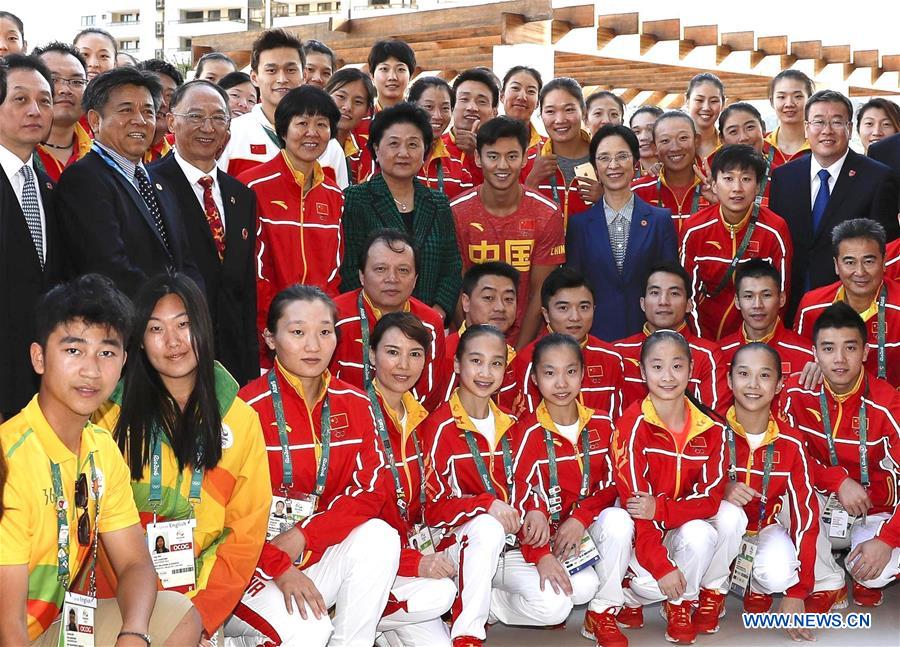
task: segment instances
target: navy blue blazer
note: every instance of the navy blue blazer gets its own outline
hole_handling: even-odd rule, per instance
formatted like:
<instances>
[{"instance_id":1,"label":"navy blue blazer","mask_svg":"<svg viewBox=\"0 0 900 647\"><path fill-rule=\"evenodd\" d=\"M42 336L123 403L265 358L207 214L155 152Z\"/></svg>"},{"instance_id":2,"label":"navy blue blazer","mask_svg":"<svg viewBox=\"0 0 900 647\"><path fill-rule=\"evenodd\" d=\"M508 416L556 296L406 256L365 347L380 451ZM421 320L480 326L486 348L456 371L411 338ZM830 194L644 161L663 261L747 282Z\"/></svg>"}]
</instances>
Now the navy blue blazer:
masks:
<instances>
[{"instance_id":1,"label":"navy blue blazer","mask_svg":"<svg viewBox=\"0 0 900 647\"><path fill-rule=\"evenodd\" d=\"M593 335L608 342L612 342L640 332L646 319L640 305L640 299L643 295L649 266L662 261L677 261L677 234L669 209L654 207L635 195L635 200L622 274L618 272L612 252L603 202L599 202L586 211L569 219L566 240L567 266L580 272L585 276L595 292L595 314L591 331Z\"/></svg>"},{"instance_id":2,"label":"navy blue blazer","mask_svg":"<svg viewBox=\"0 0 900 647\"><path fill-rule=\"evenodd\" d=\"M773 172L770 187L770 207L788 223L793 242L792 283L787 319L790 323L805 289L813 289L835 282L837 278L834 268L831 234L834 227L841 222L857 218L871 218L883 224L889 241L898 236L897 206L898 202L898 180L885 165L850 150L832 191L827 208L817 231L813 231L810 181L811 155L807 155L778 168Z\"/></svg>"}]
</instances>

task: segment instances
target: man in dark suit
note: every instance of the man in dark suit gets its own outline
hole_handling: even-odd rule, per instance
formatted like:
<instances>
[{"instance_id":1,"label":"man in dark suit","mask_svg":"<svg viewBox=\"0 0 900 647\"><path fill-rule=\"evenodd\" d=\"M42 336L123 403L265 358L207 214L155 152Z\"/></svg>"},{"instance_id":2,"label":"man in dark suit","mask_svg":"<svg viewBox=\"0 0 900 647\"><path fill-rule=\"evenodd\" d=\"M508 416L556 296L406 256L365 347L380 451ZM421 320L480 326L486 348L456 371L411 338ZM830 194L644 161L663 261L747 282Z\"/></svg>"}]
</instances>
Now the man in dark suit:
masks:
<instances>
[{"instance_id":1,"label":"man in dark suit","mask_svg":"<svg viewBox=\"0 0 900 647\"><path fill-rule=\"evenodd\" d=\"M886 165L893 169L895 173L900 174L900 134L896 134L871 144L868 151L869 157Z\"/></svg>"},{"instance_id":2,"label":"man in dark suit","mask_svg":"<svg viewBox=\"0 0 900 647\"><path fill-rule=\"evenodd\" d=\"M166 271L184 271L203 287L202 280L191 255L181 221L178 217L174 191L148 173L141 160L152 141L155 128L155 114L160 102L161 88L155 74L126 67L113 69L98 76L87 87L83 99L83 106L95 138L91 152L67 169L61 176L57 191L60 220L74 270L78 274L96 272L109 276L123 292L133 297L148 277Z\"/></svg>"},{"instance_id":3,"label":"man in dark suit","mask_svg":"<svg viewBox=\"0 0 900 647\"><path fill-rule=\"evenodd\" d=\"M175 134L176 151L150 167L151 172L174 190L182 223L187 235L188 244L204 280L207 298L216 336L216 357L242 385L259 375L258 338L256 327L255 239L256 202L255 193L216 167L216 152L225 145L230 121L226 92L205 80L194 80L178 88L172 97L167 121L169 130Z\"/></svg>"},{"instance_id":4,"label":"man in dark suit","mask_svg":"<svg viewBox=\"0 0 900 647\"><path fill-rule=\"evenodd\" d=\"M890 240L898 236L897 208L898 180L886 166L850 150L852 104L843 94L831 90L823 90L812 95L807 101L805 111L806 133L812 153L776 169L772 175L769 207L788 222L794 245L793 278L787 317L791 322L800 298L807 291L836 281L830 231L840 222L856 218L871 218L883 224Z\"/></svg>"},{"instance_id":5,"label":"man in dark suit","mask_svg":"<svg viewBox=\"0 0 900 647\"><path fill-rule=\"evenodd\" d=\"M34 339L34 310L38 298L63 277L64 260L55 217L52 184L49 178L32 164L34 148L48 135L52 120L52 80L50 72L39 59L11 53L6 59L7 71L0 67L0 341L0 420L8 418L23 408L37 391L38 381L31 364L29 349Z\"/></svg>"}]
</instances>

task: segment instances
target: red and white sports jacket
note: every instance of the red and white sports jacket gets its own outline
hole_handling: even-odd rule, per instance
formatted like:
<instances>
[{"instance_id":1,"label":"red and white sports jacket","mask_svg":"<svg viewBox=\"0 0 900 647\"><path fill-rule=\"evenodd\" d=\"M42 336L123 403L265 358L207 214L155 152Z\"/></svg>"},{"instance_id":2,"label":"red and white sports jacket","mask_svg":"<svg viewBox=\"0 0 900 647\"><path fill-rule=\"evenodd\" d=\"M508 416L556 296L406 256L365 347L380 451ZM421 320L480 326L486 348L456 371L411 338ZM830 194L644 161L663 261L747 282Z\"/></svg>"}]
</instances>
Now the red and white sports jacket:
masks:
<instances>
[{"instance_id":1,"label":"red and white sports jacket","mask_svg":"<svg viewBox=\"0 0 900 647\"><path fill-rule=\"evenodd\" d=\"M409 392L403 394L402 401L406 411L406 424L405 428L390 407L385 404L376 380L376 391L394 456L394 461L400 480L408 513L405 519L398 505L397 493L391 469L387 463L381 473L380 483L383 490L385 503L380 517L397 530L401 540L401 550L398 576L417 577L422 555L419 551L409 548L406 541L415 524L421 523L424 512L420 498L424 484L424 475L420 467L420 457L423 466L427 458L427 451L418 429L428 414ZM413 434L416 434L421 455L417 451ZM379 438L379 447L384 450L383 444ZM388 452L382 451L386 461Z\"/></svg>"},{"instance_id":2,"label":"red and white sports jacket","mask_svg":"<svg viewBox=\"0 0 900 647\"><path fill-rule=\"evenodd\" d=\"M885 322L886 380L896 388L900 388L900 281L885 278L883 283L887 288L885 311ZM801 299L796 316L795 324L796 332L812 341L814 324L823 310L833 303L844 299L844 289L841 281L809 291ZM874 302L860 315L867 326L869 351L865 365L867 370L876 375L878 370L878 302L880 287Z\"/></svg>"},{"instance_id":3,"label":"red and white sports jacket","mask_svg":"<svg viewBox=\"0 0 900 647\"><path fill-rule=\"evenodd\" d=\"M539 156L542 149L549 137L541 135L535 127L533 123L529 122L529 143L525 153L525 163L520 174L520 183L524 185L529 173L532 169L535 159Z\"/></svg>"},{"instance_id":4,"label":"red and white sports jacket","mask_svg":"<svg viewBox=\"0 0 900 647\"><path fill-rule=\"evenodd\" d=\"M343 145L346 162L349 181L350 185L363 183L368 180L375 171L375 165L370 152L367 146L366 140L361 139L355 132L350 132Z\"/></svg>"},{"instance_id":5,"label":"red and white sports jacket","mask_svg":"<svg viewBox=\"0 0 900 647\"><path fill-rule=\"evenodd\" d=\"M442 191L449 200L474 186L471 174L458 158L451 155L445 144L443 139L436 139L430 155L417 175L417 179L429 188Z\"/></svg>"},{"instance_id":6,"label":"red and white sports jacket","mask_svg":"<svg viewBox=\"0 0 900 647\"><path fill-rule=\"evenodd\" d=\"M727 382L727 366L718 345L702 338L693 333L685 323L675 330L683 335L690 346L693 363L693 368L690 380L694 395L705 405L716 411L720 410L724 402L730 402L730 394ZM646 397L648 392L640 371L640 354L643 343L651 333L646 323L644 329L639 333L613 343L613 347L623 357L624 379L622 390L623 410Z\"/></svg>"},{"instance_id":7,"label":"red and white sports jacket","mask_svg":"<svg viewBox=\"0 0 900 647\"><path fill-rule=\"evenodd\" d=\"M885 256L885 277L894 280L900 280L900 238L887 245Z\"/></svg>"},{"instance_id":8,"label":"red and white sports jacket","mask_svg":"<svg viewBox=\"0 0 900 647\"><path fill-rule=\"evenodd\" d=\"M810 153L810 149L808 141L793 155L787 155L777 147L777 142L778 134L780 127L776 127L774 131L767 133L764 141L774 149L774 154L770 168L770 173L780 166Z\"/></svg>"},{"instance_id":9,"label":"red and white sports jacket","mask_svg":"<svg viewBox=\"0 0 900 647\"><path fill-rule=\"evenodd\" d=\"M646 176L635 179L631 185L633 193L651 205L670 209L677 233L681 235L685 223L690 216L709 206L709 202L700 194L700 179L695 176L694 183L688 191L683 195L676 196L671 187L666 183L664 170L661 169L659 177Z\"/></svg>"},{"instance_id":10,"label":"red and white sports jacket","mask_svg":"<svg viewBox=\"0 0 900 647\"><path fill-rule=\"evenodd\" d=\"M448 401L459 384L458 377L454 371L454 361L460 337L467 327L464 321L459 329L445 338L445 352L444 361L438 373L442 385L440 390L442 401ZM513 371L513 362L517 355L515 349L507 343L507 365L503 381L500 388L493 398L504 410L515 411L514 405L517 398L515 375Z\"/></svg>"},{"instance_id":11,"label":"red and white sports jacket","mask_svg":"<svg viewBox=\"0 0 900 647\"><path fill-rule=\"evenodd\" d=\"M458 160L462 168L468 172L473 186L481 185L484 181L482 169L477 165L474 152L471 155L459 148L456 142L455 136L452 129L440 137L445 149L451 158Z\"/></svg>"},{"instance_id":12,"label":"red and white sports jacket","mask_svg":"<svg viewBox=\"0 0 900 647\"><path fill-rule=\"evenodd\" d=\"M748 227L752 206L739 224L733 227L724 222L718 204L700 210L685 221L681 235L680 260L692 281L692 289L697 305L693 315L697 318L702 337L711 341L718 340L735 332L741 326L741 315L734 305L735 289L733 272L722 290L712 297L736 256ZM766 207L760 207L756 225L740 263L755 257L769 261L780 273L782 278L781 291L787 294L790 288L791 261L793 252L790 234L786 221Z\"/></svg>"},{"instance_id":13,"label":"red and white sports jacket","mask_svg":"<svg viewBox=\"0 0 900 647\"><path fill-rule=\"evenodd\" d=\"M733 407L726 413L729 424L734 431L736 480L763 494L763 481L765 458L770 444L774 444L772 466L766 496L765 518L760 526L760 498L755 498L743 508L748 520L748 531L755 533L770 525L778 523L777 516L781 508L781 497L787 496L790 516L790 532L800 564L798 573L799 581L786 592L787 597L805 598L812 592L815 579L816 543L819 530L820 509L813 485L813 461L808 455L802 432L794 431L786 421L771 417L761 445L752 451L746 439L746 432L735 416Z\"/></svg>"},{"instance_id":14,"label":"red and white sports jacket","mask_svg":"<svg viewBox=\"0 0 900 647\"><path fill-rule=\"evenodd\" d=\"M612 423L622 414L622 399L619 393L624 381L624 373L623 358L613 346L589 334L581 344L584 361L584 372L579 400L582 405L607 418ZM549 331L546 327L536 340L519 351L513 364L515 379L515 393L523 396L519 401L519 406L512 410L519 416L534 412L541 401L540 393L532 380L533 366L532 360L535 344Z\"/></svg>"},{"instance_id":15,"label":"red and white sports jacket","mask_svg":"<svg viewBox=\"0 0 900 647\"><path fill-rule=\"evenodd\" d=\"M837 492L842 482L849 477L861 483L860 454L860 408L864 398L866 403L867 451L869 479L868 493L872 504L871 513L893 512L898 502L897 485L898 470L895 466L900 464L900 426L897 421L900 410L900 397L890 384L863 370L853 390L844 396L835 396L825 383L815 391L805 390L796 375L788 379L780 397L780 404L792 427L803 433L813 464L815 487L826 496L830 493ZM820 403L820 392L824 389L836 452L838 465L832 467ZM894 466L882 464L892 462Z\"/></svg>"},{"instance_id":16,"label":"red and white sports jacket","mask_svg":"<svg viewBox=\"0 0 900 647\"><path fill-rule=\"evenodd\" d=\"M563 216L564 224L567 228L569 218L587 210L592 205L585 202L579 191L579 183L576 177L572 178L571 182L567 183L561 170L557 167L553 175L538 186L537 190L545 197L557 205ZM540 147L538 156L553 155L553 141L546 137ZM521 177L527 178L536 159L530 159L523 170ZM582 130L580 134L583 140L589 142L591 138L587 131Z\"/></svg>"},{"instance_id":17,"label":"red and white sports jacket","mask_svg":"<svg viewBox=\"0 0 900 647\"><path fill-rule=\"evenodd\" d=\"M560 433L547 410L542 400L534 412L528 414L516 424L517 447L514 462L517 481L524 483L527 489L517 491L515 505L523 516L536 509L550 519L549 502L550 490L549 462L544 429L551 433L555 453L562 508L559 513L559 524L573 516L587 528L594 522L601 511L615 503L617 492L612 480L612 465L609 449L613 428L609 419L602 415L598 416L590 409L578 403L579 436L574 444ZM582 451L581 436L586 428L588 436L589 489L582 498L581 493L585 460ZM524 547L523 554L529 562L535 563L551 551L548 544L540 548ZM554 535L558 524L552 521L552 530Z\"/></svg>"},{"instance_id":18,"label":"red and white sports jacket","mask_svg":"<svg viewBox=\"0 0 900 647\"><path fill-rule=\"evenodd\" d=\"M690 418L688 433L683 447L678 447L672 435L659 418L649 397L630 406L616 424L612 445L615 482L620 500L625 501L638 491L652 494L656 500L656 513L653 520L635 519L635 557L657 580L677 568L663 543L665 533L691 520L712 518L716 513L723 495L726 482L727 450L724 427L700 411L685 398L685 406Z\"/></svg>"},{"instance_id":19,"label":"red and white sports jacket","mask_svg":"<svg viewBox=\"0 0 900 647\"><path fill-rule=\"evenodd\" d=\"M335 328L339 333L339 341L331 363L331 370L337 378L347 382L360 389L364 389L363 378L363 352L368 353L369 348L363 348L362 329L358 301L362 288L342 294L335 298L335 303L338 309L338 320ZM431 334L431 346L426 350L427 356L422 375L413 389L413 395L429 409L440 401L440 383L438 372L444 353L444 337L443 320L435 310L411 296L404 309L419 318ZM370 336L381 314L364 295L363 303L368 321Z\"/></svg>"},{"instance_id":20,"label":"red and white sports jacket","mask_svg":"<svg viewBox=\"0 0 900 647\"><path fill-rule=\"evenodd\" d=\"M327 548L340 542L356 527L368 520L377 517L385 502L384 492L378 483L385 465L374 427L374 420L368 397L349 385L324 373L325 389L310 412L303 398L299 379L289 373L276 361L276 374L283 404L293 469L293 487L288 491L293 497L314 493L321 445L321 413L326 392L330 410L331 432L330 455L324 493L319 500L315 513L298 525L306 540L306 549L298 564L302 569L315 564ZM283 481L282 449L267 375L263 375L242 388L238 395L259 414L265 440L273 493L281 497ZM270 543L265 543L257 568L267 579L276 577L292 565L288 555Z\"/></svg>"},{"instance_id":21,"label":"red and white sports jacket","mask_svg":"<svg viewBox=\"0 0 900 647\"><path fill-rule=\"evenodd\" d=\"M785 326L779 317L772 332L758 341L765 343L777 351L781 359L782 373L785 378L796 372L800 372L807 363L815 360L811 342ZM730 366L738 349L752 341L747 338L743 323L737 332L721 340L721 349L726 372L730 371Z\"/></svg>"}]
</instances>

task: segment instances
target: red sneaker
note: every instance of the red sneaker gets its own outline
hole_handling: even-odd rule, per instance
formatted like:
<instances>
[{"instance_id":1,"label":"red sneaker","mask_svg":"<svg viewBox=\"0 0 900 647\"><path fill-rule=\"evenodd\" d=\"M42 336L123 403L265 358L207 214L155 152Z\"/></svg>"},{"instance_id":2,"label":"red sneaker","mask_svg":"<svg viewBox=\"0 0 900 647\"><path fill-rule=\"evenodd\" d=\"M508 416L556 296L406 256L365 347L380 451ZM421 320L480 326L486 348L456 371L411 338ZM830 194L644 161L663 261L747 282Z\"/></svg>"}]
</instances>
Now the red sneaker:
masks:
<instances>
[{"instance_id":1,"label":"red sneaker","mask_svg":"<svg viewBox=\"0 0 900 647\"><path fill-rule=\"evenodd\" d=\"M680 604L674 604L664 600L661 611L667 622L667 628L665 637L669 642L688 645L694 643L697 635L697 631L692 618L692 603L689 601L684 601Z\"/></svg>"},{"instance_id":2,"label":"red sneaker","mask_svg":"<svg viewBox=\"0 0 900 647\"><path fill-rule=\"evenodd\" d=\"M700 588L698 606L693 616L693 620L694 626L698 633L711 634L716 633L719 629L719 619L725 615L725 604L726 596L718 591L704 588Z\"/></svg>"},{"instance_id":3,"label":"red sneaker","mask_svg":"<svg viewBox=\"0 0 900 647\"><path fill-rule=\"evenodd\" d=\"M881 589L871 589L862 585L854 581L853 588L853 600L856 605L864 607L876 607L881 605L883 601L883 593Z\"/></svg>"},{"instance_id":4,"label":"red sneaker","mask_svg":"<svg viewBox=\"0 0 900 647\"><path fill-rule=\"evenodd\" d=\"M846 585L836 590L818 591L811 594L805 601L805 610L809 613L828 613L833 610L843 609L848 606L847 597L847 588Z\"/></svg>"},{"instance_id":5,"label":"red sneaker","mask_svg":"<svg viewBox=\"0 0 900 647\"><path fill-rule=\"evenodd\" d=\"M748 591L744 598L743 605L744 611L751 613L764 613L770 611L773 601L772 595L753 592L748 590Z\"/></svg>"},{"instance_id":6,"label":"red sneaker","mask_svg":"<svg viewBox=\"0 0 900 647\"><path fill-rule=\"evenodd\" d=\"M643 618L642 607L633 607L623 606L621 610L616 614L617 623L624 628L631 629L638 629L643 627Z\"/></svg>"},{"instance_id":7,"label":"red sneaker","mask_svg":"<svg viewBox=\"0 0 900 647\"><path fill-rule=\"evenodd\" d=\"M589 625L591 628L591 636L596 642L597 647L628 647L628 641L618 627L615 614L610 610L600 613L588 610L585 615L585 621L584 626L586 630Z\"/></svg>"},{"instance_id":8,"label":"red sneaker","mask_svg":"<svg viewBox=\"0 0 900 647\"><path fill-rule=\"evenodd\" d=\"M458 636L452 640L452 647L482 647L484 643L484 640L471 636Z\"/></svg>"}]
</instances>

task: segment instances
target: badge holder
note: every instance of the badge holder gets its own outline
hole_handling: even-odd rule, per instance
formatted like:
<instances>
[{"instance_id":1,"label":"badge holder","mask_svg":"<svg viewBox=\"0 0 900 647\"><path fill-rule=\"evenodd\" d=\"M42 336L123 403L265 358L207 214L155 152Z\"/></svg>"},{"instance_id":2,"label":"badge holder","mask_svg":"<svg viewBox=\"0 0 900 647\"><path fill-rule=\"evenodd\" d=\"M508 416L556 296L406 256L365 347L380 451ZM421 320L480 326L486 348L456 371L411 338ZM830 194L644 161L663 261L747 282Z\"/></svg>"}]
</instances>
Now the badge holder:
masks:
<instances>
[{"instance_id":1,"label":"badge holder","mask_svg":"<svg viewBox=\"0 0 900 647\"><path fill-rule=\"evenodd\" d=\"M745 594L752 574L752 567L754 559L758 549L758 537L755 535L746 534L743 538L738 555L735 561L731 579L729 585L729 590L742 598Z\"/></svg>"},{"instance_id":2,"label":"badge holder","mask_svg":"<svg viewBox=\"0 0 900 647\"><path fill-rule=\"evenodd\" d=\"M599 552L593 540L586 531L578 547L576 554L563 561L563 565L566 569L570 576L575 574L598 562L600 558Z\"/></svg>"},{"instance_id":3,"label":"badge holder","mask_svg":"<svg viewBox=\"0 0 900 647\"><path fill-rule=\"evenodd\" d=\"M850 518L849 514L840 503L834 493L830 494L823 511L823 520L828 527L828 536L835 538L847 538L850 522Z\"/></svg>"},{"instance_id":4,"label":"badge holder","mask_svg":"<svg viewBox=\"0 0 900 647\"><path fill-rule=\"evenodd\" d=\"M189 519L148 523L146 537L154 568L164 589L183 587L195 588L196 576L194 553L193 529L196 525L196 520L193 516Z\"/></svg>"},{"instance_id":5,"label":"badge holder","mask_svg":"<svg viewBox=\"0 0 900 647\"><path fill-rule=\"evenodd\" d=\"M280 496L273 496L269 511L266 539L268 541L280 534L289 530L309 517L315 512L319 498L313 494L303 494L292 498L286 491Z\"/></svg>"},{"instance_id":6,"label":"badge holder","mask_svg":"<svg viewBox=\"0 0 900 647\"><path fill-rule=\"evenodd\" d=\"M95 625L96 598L66 591L61 620L61 626L59 647L93 647L95 643L94 631Z\"/></svg>"},{"instance_id":7,"label":"badge holder","mask_svg":"<svg viewBox=\"0 0 900 647\"><path fill-rule=\"evenodd\" d=\"M408 543L409 547L420 552L424 555L431 555L435 553L438 546L443 538L443 532L439 529L432 529L424 524L415 524L408 532Z\"/></svg>"}]
</instances>

